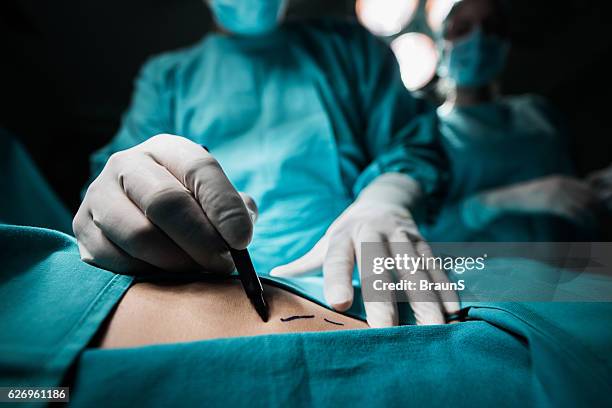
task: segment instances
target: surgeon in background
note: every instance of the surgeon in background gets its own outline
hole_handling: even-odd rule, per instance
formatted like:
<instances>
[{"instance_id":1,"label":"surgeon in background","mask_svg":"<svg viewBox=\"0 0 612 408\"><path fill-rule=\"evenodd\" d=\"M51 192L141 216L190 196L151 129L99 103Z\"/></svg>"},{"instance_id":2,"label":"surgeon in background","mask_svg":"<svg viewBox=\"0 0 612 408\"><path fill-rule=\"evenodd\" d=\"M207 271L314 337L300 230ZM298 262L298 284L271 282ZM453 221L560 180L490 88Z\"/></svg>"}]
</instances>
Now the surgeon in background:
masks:
<instances>
[{"instance_id":1,"label":"surgeon in background","mask_svg":"<svg viewBox=\"0 0 612 408\"><path fill-rule=\"evenodd\" d=\"M425 236L431 241L545 241L586 239L591 236L597 199L589 185L573 176L573 168L568 149L568 140L562 120L542 96L526 95L508 97L499 94L496 80L504 68L510 47L504 2L496 0L464 0L455 4L445 21L439 41L442 54L439 72L446 97L444 104L437 110L443 144L451 165L451 182L446 205L435 222L426 229Z\"/></svg>"},{"instance_id":2,"label":"surgeon in background","mask_svg":"<svg viewBox=\"0 0 612 408\"><path fill-rule=\"evenodd\" d=\"M178 273L193 270L228 272L234 269L226 244L241 250L251 242L254 215L243 202L258 204L259 214L250 249L257 271L264 275L274 269L275 276L292 276L323 268L325 300L337 310L344 311L353 305L353 271L363 242L409 242L420 255L428 250L416 226L412 213L418 208L433 207L432 199L441 189L445 163L429 121L418 118L434 112L403 88L397 63L389 48L355 23L332 21L288 22L281 25L288 2L281 0L209 0L208 4L220 29L194 46L155 57L144 66L138 78L132 103L114 140L92 157L93 180L72 223L83 260L116 272L134 274L156 267ZM456 303L442 303L443 295L432 293L436 301L411 304L418 324L445 323L445 308L456 308ZM397 303L390 301L364 304L370 326L395 326L399 322ZM429 271L432 282L446 279L439 271Z\"/></svg>"}]
</instances>

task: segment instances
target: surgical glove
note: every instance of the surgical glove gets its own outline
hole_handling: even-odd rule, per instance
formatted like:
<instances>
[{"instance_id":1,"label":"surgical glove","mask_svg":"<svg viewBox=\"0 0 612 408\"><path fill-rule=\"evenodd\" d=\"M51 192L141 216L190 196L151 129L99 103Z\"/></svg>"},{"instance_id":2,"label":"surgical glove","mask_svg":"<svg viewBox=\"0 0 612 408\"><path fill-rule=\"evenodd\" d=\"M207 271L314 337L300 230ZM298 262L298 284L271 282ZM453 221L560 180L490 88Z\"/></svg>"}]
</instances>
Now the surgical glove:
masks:
<instances>
[{"instance_id":1,"label":"surgical glove","mask_svg":"<svg viewBox=\"0 0 612 408\"><path fill-rule=\"evenodd\" d=\"M587 177L587 181L589 184L595 191L600 201L609 212L612 212L612 165L606 168L592 173Z\"/></svg>"},{"instance_id":2,"label":"surgical glove","mask_svg":"<svg viewBox=\"0 0 612 408\"><path fill-rule=\"evenodd\" d=\"M409 210L421 194L419 184L408 176L397 173L388 173L377 178L362 192L354 203L350 206L334 221L320 241L304 256L286 265L275 268L271 272L272 276L286 277L297 276L323 268L325 300L336 310L345 311L352 305L354 293L352 283L352 277L356 259L361 272L361 242L377 242L384 243L385 256L392 256L391 244L395 242L402 243L409 243L412 250L411 256L431 256L431 250L421 236ZM445 324L445 312L454 314L459 308L455 292L443 302L439 294L431 294L436 301L430 302L418 301L408 292L408 297L418 324ZM391 300L383 302L364 302L368 324L372 327L387 327L397 325L399 321L397 303ZM449 282L444 272L437 270L417 271L431 282ZM395 273L396 278L403 278Z\"/></svg>"},{"instance_id":3,"label":"surgical glove","mask_svg":"<svg viewBox=\"0 0 612 408\"><path fill-rule=\"evenodd\" d=\"M158 135L130 149L113 154L98 177L92 182L73 221L73 227L81 256L84 261L115 272L137 274L151 269L150 265L169 271L190 271L231 272L234 267L226 245L242 250L250 241L257 211L252 199L236 191L213 156L199 145L182 137L170 135Z\"/></svg>"},{"instance_id":4,"label":"surgical glove","mask_svg":"<svg viewBox=\"0 0 612 408\"><path fill-rule=\"evenodd\" d=\"M465 201L462 207L462 213L465 223L470 227L476 229L492 221L504 213L512 212L530 214L552 214L566 219L581 226L593 227L595 223L594 211L597 207L597 198L592 188L586 183L568 176L553 175L512 185L478 194Z\"/></svg>"}]
</instances>

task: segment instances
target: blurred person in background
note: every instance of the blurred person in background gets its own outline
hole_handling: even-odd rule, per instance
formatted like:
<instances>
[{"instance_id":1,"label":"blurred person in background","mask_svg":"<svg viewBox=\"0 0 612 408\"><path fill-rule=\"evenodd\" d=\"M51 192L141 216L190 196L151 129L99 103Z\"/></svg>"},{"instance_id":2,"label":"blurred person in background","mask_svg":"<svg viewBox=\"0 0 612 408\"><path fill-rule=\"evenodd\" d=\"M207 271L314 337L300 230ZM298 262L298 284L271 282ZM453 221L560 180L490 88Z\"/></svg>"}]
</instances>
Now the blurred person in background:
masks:
<instances>
[{"instance_id":1,"label":"blurred person in background","mask_svg":"<svg viewBox=\"0 0 612 408\"><path fill-rule=\"evenodd\" d=\"M436 110L442 142L451 166L451 181L446 204L434 223L426 228L425 236L432 241L551 241L585 239L592 237L596 224L597 197L589 184L575 177L569 150L569 142L563 120L544 98L535 95L501 96L497 80L505 66L510 49L509 26L512 22L507 20L506 3L500 0L463 0L454 5L444 23L439 42L442 55L439 70L446 101Z\"/></svg>"}]
</instances>

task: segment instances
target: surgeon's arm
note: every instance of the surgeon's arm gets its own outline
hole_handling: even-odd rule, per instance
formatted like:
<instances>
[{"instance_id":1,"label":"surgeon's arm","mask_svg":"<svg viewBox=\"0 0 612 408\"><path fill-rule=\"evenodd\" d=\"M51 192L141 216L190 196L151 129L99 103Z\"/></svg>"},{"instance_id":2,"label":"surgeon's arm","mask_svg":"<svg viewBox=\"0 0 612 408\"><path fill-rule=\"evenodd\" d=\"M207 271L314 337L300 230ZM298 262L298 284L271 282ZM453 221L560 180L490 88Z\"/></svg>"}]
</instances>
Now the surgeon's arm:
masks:
<instances>
[{"instance_id":1,"label":"surgeon's arm","mask_svg":"<svg viewBox=\"0 0 612 408\"><path fill-rule=\"evenodd\" d=\"M422 100L414 98L405 88L402 82L397 62L390 48L376 38L366 33L359 33L364 36L359 53L364 56L357 65L357 80L361 85L361 98L363 102L365 117L363 140L371 159L371 163L361 174L354 186L355 195L382 173L395 172L403 174L417 181L430 207L434 199L444 187L447 165L437 135L435 113L432 106Z\"/></svg>"},{"instance_id":2,"label":"surgeon's arm","mask_svg":"<svg viewBox=\"0 0 612 408\"><path fill-rule=\"evenodd\" d=\"M354 192L357 197L354 206L374 206L381 210L387 209L382 216L386 219L395 219L403 226L383 239L389 242L407 242L412 244L413 256L432 254L429 246L421 236L414 218L425 217L435 213L441 193L445 188L447 163L439 143L435 113L430 105L413 97L404 87L396 59L387 45L364 31L361 52L364 56L357 66L358 83L362 84L361 92L365 112L364 143L370 154L372 161L359 177L354 186ZM453 292L430 293L432 298L442 300L428 302L410 301L418 324L440 323L440 315L452 313L459 309L456 296ZM441 270L424 270L422 278L432 282L444 282L448 279ZM375 232L380 229L380 222L362 230ZM372 237L365 237L356 243L372 241ZM395 217L402 209L406 212L400 217ZM409 301L412 294L407 293Z\"/></svg>"},{"instance_id":3,"label":"surgeon's arm","mask_svg":"<svg viewBox=\"0 0 612 408\"><path fill-rule=\"evenodd\" d=\"M387 47L362 29L357 29L350 51L351 60L349 65L355 67L355 76L351 82L359 86L360 100L354 102L363 109L362 138L359 142L369 156L370 164L359 177L354 187L356 201L340 215L313 249L301 258L289 264L274 269L271 274L279 276L292 276L302 274L322 267L325 281L325 297L336 310L347 310L353 302L353 290L351 282L355 263L359 265L362 242L381 242L380 249L388 255L392 253L389 242L401 242L410 244L413 256L430 253L430 248L421 236L412 215L413 210L440 189L443 174L444 162L437 145L433 117L416 118L431 111L426 104L413 98L403 87L395 58ZM455 293L431 293L432 301L410 301L418 324L440 324L445 322L445 313L452 313L459 309ZM370 303L365 299L365 308L369 325L373 327L393 326L398 323L398 311L395 299ZM423 278L433 282L445 281L446 277L440 270L423 271Z\"/></svg>"},{"instance_id":4,"label":"surgeon's arm","mask_svg":"<svg viewBox=\"0 0 612 408\"><path fill-rule=\"evenodd\" d=\"M560 175L552 175L544 177L497 188L482 192L466 199L459 206L462 218L467 226L472 229L479 229L492 222L504 214L510 213L521 214L547 214L559 216L579 226L591 228L595 225L594 211L598 204L597 196L592 188L585 182L572 177Z\"/></svg>"}]
</instances>

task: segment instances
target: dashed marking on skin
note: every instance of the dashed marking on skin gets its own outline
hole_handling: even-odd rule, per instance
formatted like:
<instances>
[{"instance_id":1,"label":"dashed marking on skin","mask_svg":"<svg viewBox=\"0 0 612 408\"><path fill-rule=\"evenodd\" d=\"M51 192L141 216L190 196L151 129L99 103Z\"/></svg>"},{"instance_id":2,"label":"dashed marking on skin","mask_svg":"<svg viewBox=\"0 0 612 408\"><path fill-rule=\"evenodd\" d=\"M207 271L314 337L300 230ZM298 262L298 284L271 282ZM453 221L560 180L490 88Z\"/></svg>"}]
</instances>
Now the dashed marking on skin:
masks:
<instances>
[{"instance_id":1,"label":"dashed marking on skin","mask_svg":"<svg viewBox=\"0 0 612 408\"><path fill-rule=\"evenodd\" d=\"M313 315L295 315L297 316L292 316L285 318L281 318L279 319L283 322L288 322L293 320L302 319L310 319L316 317Z\"/></svg>"},{"instance_id":2,"label":"dashed marking on skin","mask_svg":"<svg viewBox=\"0 0 612 408\"><path fill-rule=\"evenodd\" d=\"M329 320L326 318L324 318L325 321L332 324L342 326L344 326L344 323L337 322Z\"/></svg>"}]
</instances>

